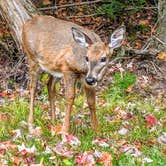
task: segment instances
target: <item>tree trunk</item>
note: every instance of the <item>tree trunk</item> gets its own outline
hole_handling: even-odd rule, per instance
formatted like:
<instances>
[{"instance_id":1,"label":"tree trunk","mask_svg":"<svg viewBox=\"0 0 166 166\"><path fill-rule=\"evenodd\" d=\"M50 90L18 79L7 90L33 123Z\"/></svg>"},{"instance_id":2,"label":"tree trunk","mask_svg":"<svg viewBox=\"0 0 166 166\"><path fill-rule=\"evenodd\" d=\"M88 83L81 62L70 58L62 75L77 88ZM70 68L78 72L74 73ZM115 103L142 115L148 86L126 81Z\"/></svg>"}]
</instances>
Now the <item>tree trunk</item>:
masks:
<instances>
[{"instance_id":1,"label":"tree trunk","mask_svg":"<svg viewBox=\"0 0 166 166\"><path fill-rule=\"evenodd\" d=\"M13 38L16 44L17 48L21 51L22 51L22 36L21 38L22 30L22 25L29 19L33 16L38 15L40 14L35 7L31 2L30 0L0 0L0 13L2 17L6 20L7 24L8 25L11 32Z\"/></svg>"},{"instance_id":2,"label":"tree trunk","mask_svg":"<svg viewBox=\"0 0 166 166\"><path fill-rule=\"evenodd\" d=\"M157 29L158 34L157 37L158 35L157 42L158 48L161 49L161 50L166 52L166 0L159 0L158 5L158 18L159 22L158 27L158 31Z\"/></svg>"}]
</instances>

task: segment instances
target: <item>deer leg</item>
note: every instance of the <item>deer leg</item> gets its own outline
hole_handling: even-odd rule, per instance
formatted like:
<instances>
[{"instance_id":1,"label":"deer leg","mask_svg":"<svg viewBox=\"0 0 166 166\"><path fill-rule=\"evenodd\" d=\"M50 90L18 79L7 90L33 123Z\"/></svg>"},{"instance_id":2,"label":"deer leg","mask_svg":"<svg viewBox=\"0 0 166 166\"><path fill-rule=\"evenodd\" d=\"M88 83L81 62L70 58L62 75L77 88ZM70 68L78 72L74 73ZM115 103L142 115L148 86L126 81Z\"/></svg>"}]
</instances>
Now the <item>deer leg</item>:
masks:
<instances>
[{"instance_id":1,"label":"deer leg","mask_svg":"<svg viewBox=\"0 0 166 166\"><path fill-rule=\"evenodd\" d=\"M96 93L94 88L88 87L85 86L85 91L87 99L87 101L90 111L91 123L92 127L96 132L98 129L98 123L96 115L96 102L95 104L96 100Z\"/></svg>"},{"instance_id":2,"label":"deer leg","mask_svg":"<svg viewBox=\"0 0 166 166\"><path fill-rule=\"evenodd\" d=\"M73 103L74 103L75 93L75 88L76 78L75 74L71 73L66 74L64 76L65 90L66 106L66 112L63 125L62 132L64 133L68 133L70 128L70 117L72 109Z\"/></svg>"},{"instance_id":3,"label":"deer leg","mask_svg":"<svg viewBox=\"0 0 166 166\"><path fill-rule=\"evenodd\" d=\"M33 128L34 120L34 106L35 94L37 83L38 69L36 65L32 62L30 64L30 111L28 119L28 128L30 132Z\"/></svg>"},{"instance_id":4,"label":"deer leg","mask_svg":"<svg viewBox=\"0 0 166 166\"><path fill-rule=\"evenodd\" d=\"M51 120L53 124L55 120L55 85L56 79L51 75L50 74L49 79L47 85L48 91L48 95L50 103L51 115Z\"/></svg>"}]
</instances>

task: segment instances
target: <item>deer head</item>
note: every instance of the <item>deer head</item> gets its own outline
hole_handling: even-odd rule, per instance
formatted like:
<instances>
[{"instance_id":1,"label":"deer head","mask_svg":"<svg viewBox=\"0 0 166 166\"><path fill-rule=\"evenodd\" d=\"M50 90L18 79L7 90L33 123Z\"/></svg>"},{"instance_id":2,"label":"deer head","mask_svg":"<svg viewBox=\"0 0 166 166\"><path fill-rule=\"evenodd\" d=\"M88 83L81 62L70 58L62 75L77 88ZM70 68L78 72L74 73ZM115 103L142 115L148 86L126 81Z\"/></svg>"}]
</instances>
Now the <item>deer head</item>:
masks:
<instances>
[{"instance_id":1,"label":"deer head","mask_svg":"<svg viewBox=\"0 0 166 166\"><path fill-rule=\"evenodd\" d=\"M122 44L124 40L125 36L125 31L126 31L124 26L122 26L114 31L111 36L109 44L105 44L104 42L97 42L93 43L92 41L86 34L75 28L72 28L72 31L73 37L76 43L77 43L82 47L87 48L87 55L85 55L85 60L87 64L88 71L85 78L85 83L89 86L95 87L97 84L97 83L101 81L106 72L109 59L109 57L108 56L112 54L114 49L120 47Z\"/></svg>"}]
</instances>

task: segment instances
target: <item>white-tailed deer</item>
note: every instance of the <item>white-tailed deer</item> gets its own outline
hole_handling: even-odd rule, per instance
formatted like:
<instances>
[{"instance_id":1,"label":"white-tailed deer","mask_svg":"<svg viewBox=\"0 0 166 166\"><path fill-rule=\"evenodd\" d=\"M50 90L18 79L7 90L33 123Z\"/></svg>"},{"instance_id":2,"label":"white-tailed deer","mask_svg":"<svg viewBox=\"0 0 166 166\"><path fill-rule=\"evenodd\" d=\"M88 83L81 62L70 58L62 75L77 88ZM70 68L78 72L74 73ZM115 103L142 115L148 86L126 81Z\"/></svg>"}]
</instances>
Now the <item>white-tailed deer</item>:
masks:
<instances>
[{"instance_id":1,"label":"white-tailed deer","mask_svg":"<svg viewBox=\"0 0 166 166\"><path fill-rule=\"evenodd\" d=\"M48 91L51 110L52 117L52 121L56 120L55 119L55 108L54 104L55 94L55 84L54 77L64 77L65 90L66 104L66 112L63 127L63 132L69 132L70 124L70 116L75 95L75 84L77 79L83 78L84 85L85 91L87 97L87 101L90 111L92 127L94 130L98 130L98 124L96 116L95 103L95 87L99 81L101 81L106 72L108 61L109 60L108 55L112 53L114 48L120 47L124 39L125 33L125 28L121 27L114 31L110 39L110 43L106 44L102 42L99 36L92 31L86 29L78 25L71 22L65 21L49 16L37 16L27 21L23 26L22 39L24 48L26 53L28 57L30 70L30 112L28 121L29 129L33 128L34 118L33 116L34 112L34 106L35 92L37 81L38 75L40 70L44 70L50 75L48 83Z\"/></svg>"}]
</instances>

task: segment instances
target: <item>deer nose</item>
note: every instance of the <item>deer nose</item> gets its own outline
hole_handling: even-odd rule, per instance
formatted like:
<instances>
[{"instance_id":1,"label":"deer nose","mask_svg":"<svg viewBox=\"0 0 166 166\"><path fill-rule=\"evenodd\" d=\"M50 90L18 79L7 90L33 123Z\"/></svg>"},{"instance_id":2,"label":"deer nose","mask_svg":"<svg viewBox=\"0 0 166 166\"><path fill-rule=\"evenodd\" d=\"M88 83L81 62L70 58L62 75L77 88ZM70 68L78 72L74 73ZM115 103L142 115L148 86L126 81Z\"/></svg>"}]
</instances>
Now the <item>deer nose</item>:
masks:
<instances>
[{"instance_id":1,"label":"deer nose","mask_svg":"<svg viewBox=\"0 0 166 166\"><path fill-rule=\"evenodd\" d=\"M85 80L87 84L92 86L96 84L97 81L96 80L94 77L86 77Z\"/></svg>"}]
</instances>

